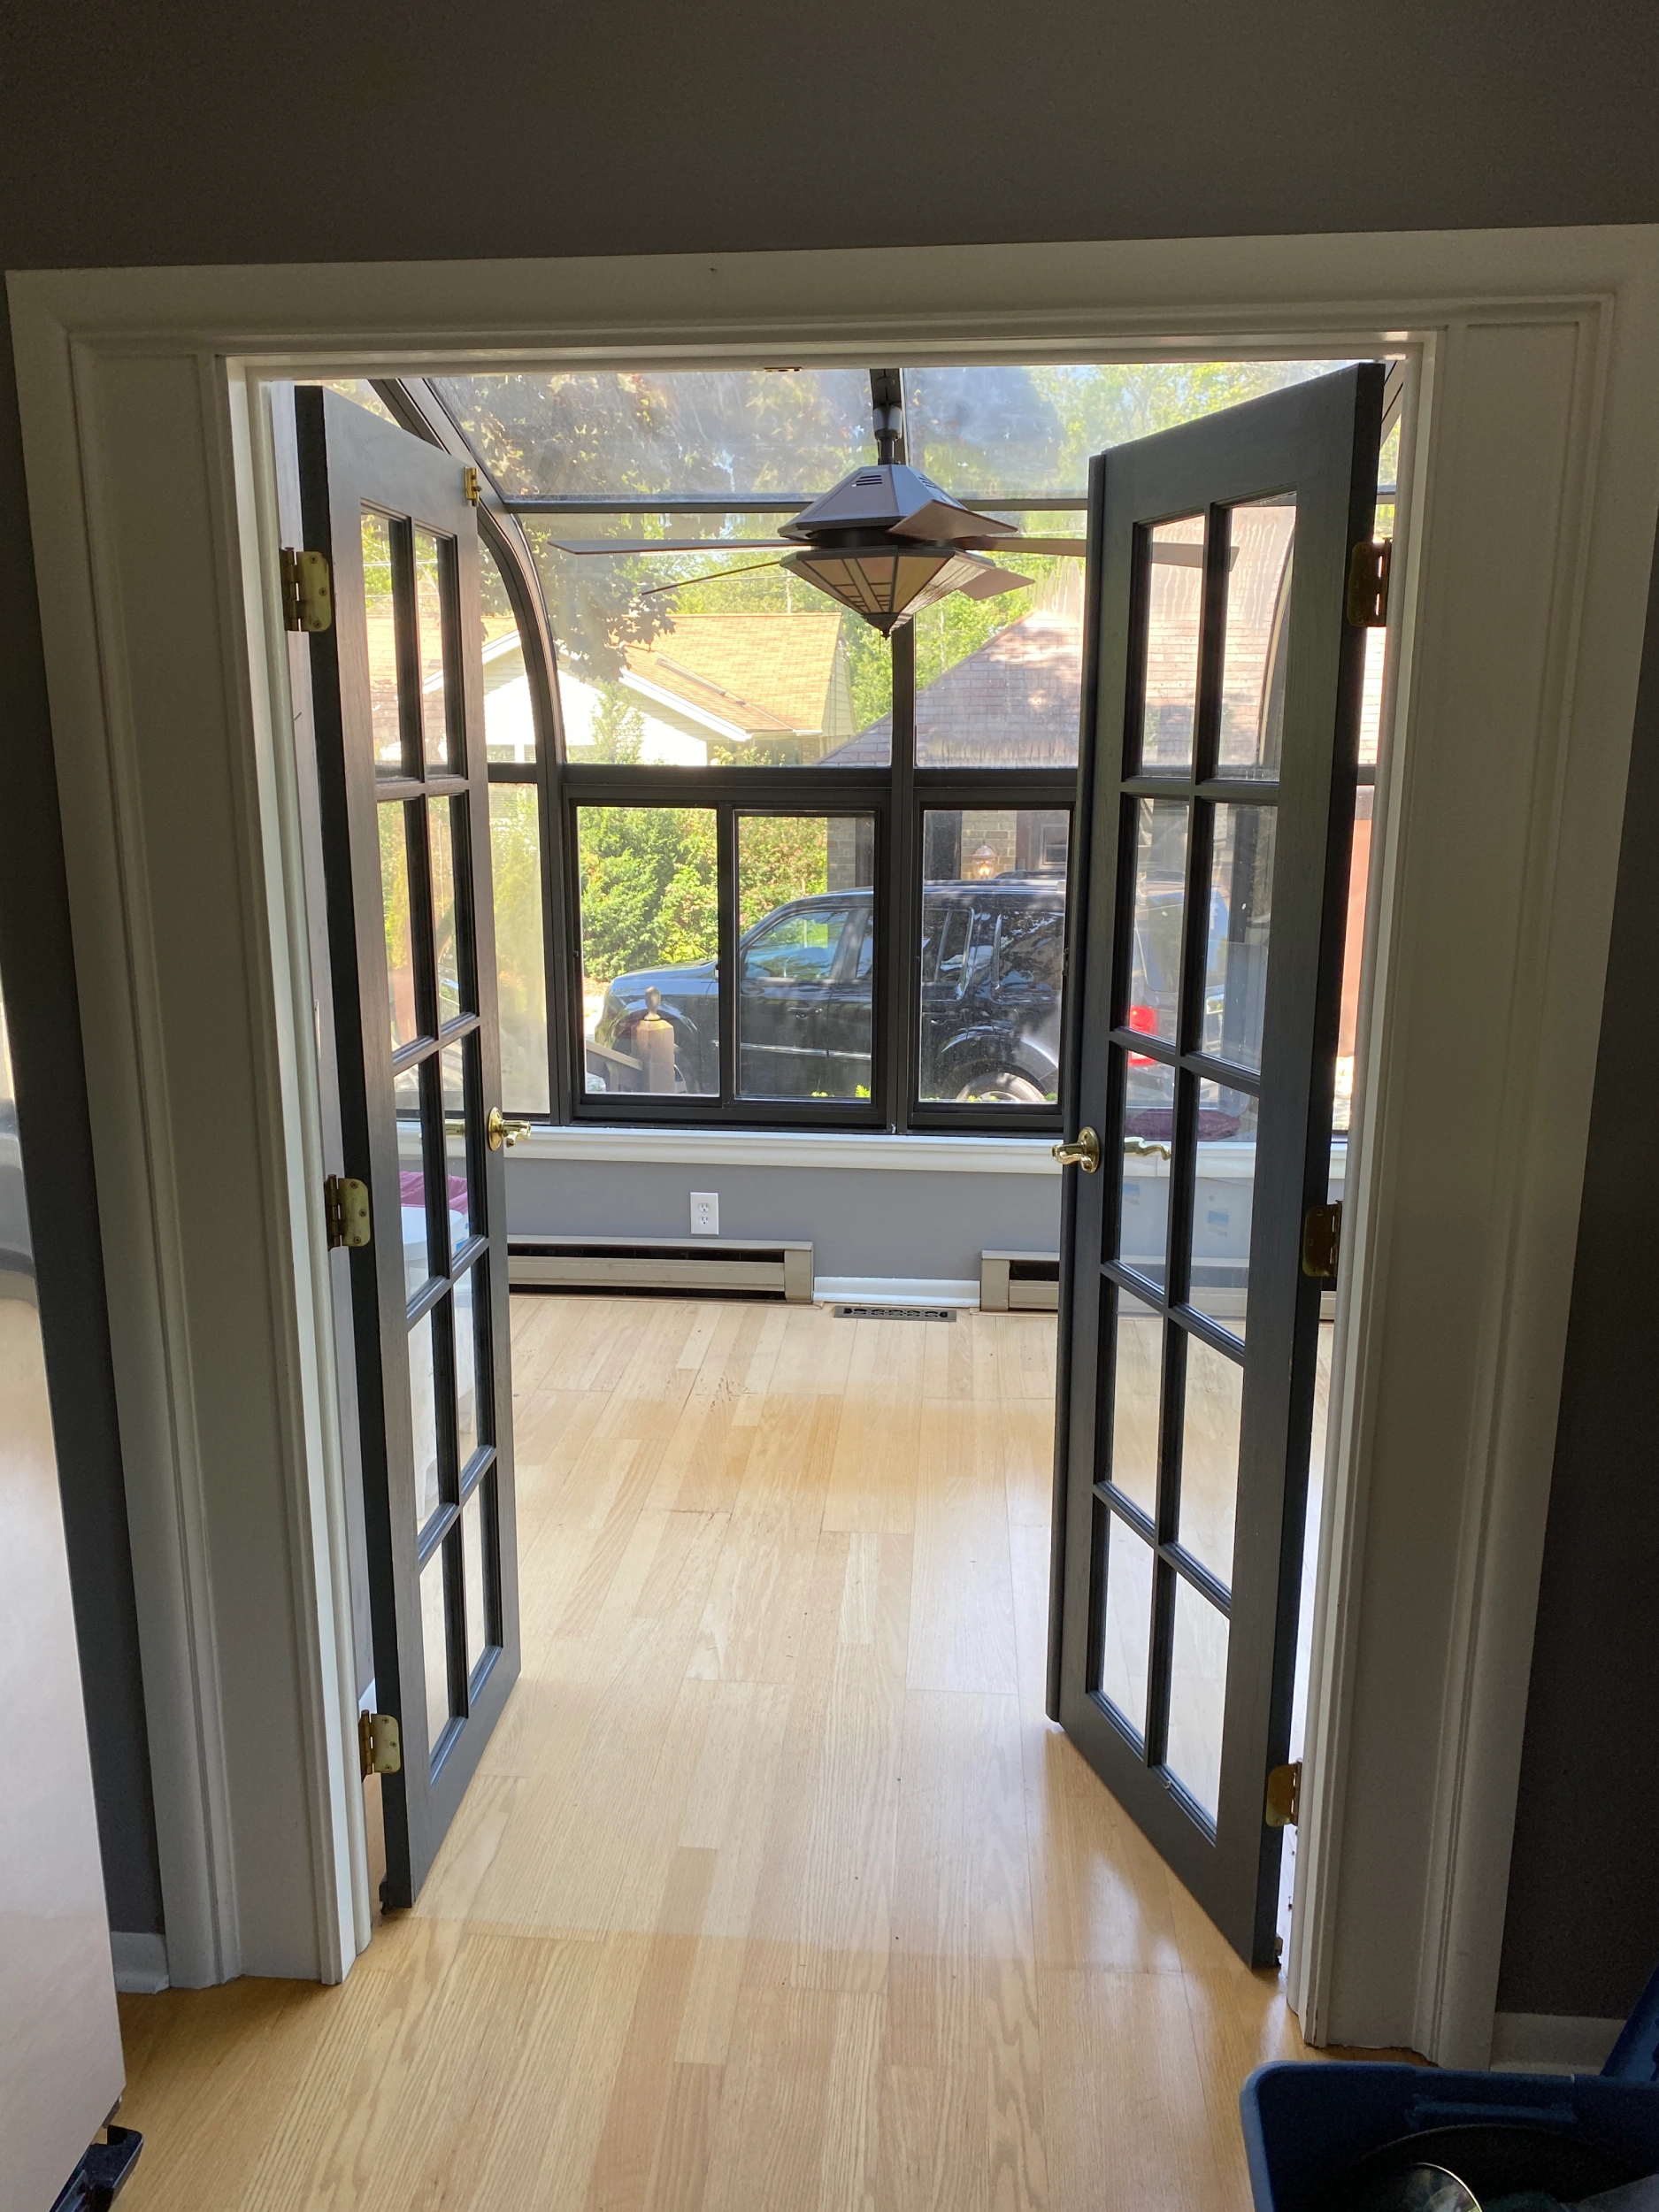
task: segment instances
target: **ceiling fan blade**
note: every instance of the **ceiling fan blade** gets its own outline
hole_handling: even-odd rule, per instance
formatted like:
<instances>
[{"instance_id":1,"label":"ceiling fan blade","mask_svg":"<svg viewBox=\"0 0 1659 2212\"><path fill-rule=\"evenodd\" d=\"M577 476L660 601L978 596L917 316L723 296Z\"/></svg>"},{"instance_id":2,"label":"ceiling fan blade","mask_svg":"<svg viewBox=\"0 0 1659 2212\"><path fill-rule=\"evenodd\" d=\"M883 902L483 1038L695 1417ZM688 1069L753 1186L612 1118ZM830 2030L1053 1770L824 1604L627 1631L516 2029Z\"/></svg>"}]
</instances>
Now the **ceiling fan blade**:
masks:
<instances>
[{"instance_id":1,"label":"ceiling fan blade","mask_svg":"<svg viewBox=\"0 0 1659 2212\"><path fill-rule=\"evenodd\" d=\"M592 540L549 540L555 549L577 556L627 555L644 553L677 553L695 550L710 554L733 549L786 550L790 541L780 539L710 540L707 538L633 539L610 539Z\"/></svg>"},{"instance_id":2,"label":"ceiling fan blade","mask_svg":"<svg viewBox=\"0 0 1659 2212\"><path fill-rule=\"evenodd\" d=\"M970 538L960 541L965 549L1086 557L1088 541L1083 537L1020 535L1000 539ZM1149 550L1153 565L1202 568L1205 556L1202 543L1154 541ZM1238 548L1228 549L1228 568L1236 562Z\"/></svg>"},{"instance_id":3,"label":"ceiling fan blade","mask_svg":"<svg viewBox=\"0 0 1659 2212\"><path fill-rule=\"evenodd\" d=\"M1030 588L1034 579L987 564L972 577L955 588L964 595L976 600L985 599L1012 591Z\"/></svg>"},{"instance_id":4,"label":"ceiling fan blade","mask_svg":"<svg viewBox=\"0 0 1659 2212\"><path fill-rule=\"evenodd\" d=\"M634 595L641 597L670 591L708 581L724 580L726 577L740 575L780 565L780 561L766 561L722 572L710 572L700 576L675 579L655 587L646 588Z\"/></svg>"},{"instance_id":5,"label":"ceiling fan blade","mask_svg":"<svg viewBox=\"0 0 1659 2212\"><path fill-rule=\"evenodd\" d=\"M994 539L972 536L961 541L967 549L999 552L1018 552L1083 557L1087 552L1087 539L1083 537L1035 536L1016 535Z\"/></svg>"}]
</instances>

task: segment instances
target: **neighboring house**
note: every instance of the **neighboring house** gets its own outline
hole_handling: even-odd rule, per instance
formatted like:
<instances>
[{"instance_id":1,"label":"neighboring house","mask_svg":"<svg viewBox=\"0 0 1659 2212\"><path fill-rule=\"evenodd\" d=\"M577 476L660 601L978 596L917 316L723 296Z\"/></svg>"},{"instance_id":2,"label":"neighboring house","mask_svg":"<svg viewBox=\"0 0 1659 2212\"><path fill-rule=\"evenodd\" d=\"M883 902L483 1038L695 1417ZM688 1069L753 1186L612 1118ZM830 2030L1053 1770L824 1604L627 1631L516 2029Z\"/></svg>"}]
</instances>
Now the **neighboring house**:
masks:
<instances>
[{"instance_id":1,"label":"neighboring house","mask_svg":"<svg viewBox=\"0 0 1659 2212\"><path fill-rule=\"evenodd\" d=\"M732 759L772 764L812 763L852 735L855 726L850 680L839 611L813 610L688 614L648 643L627 646L621 689L642 718L641 762L696 765ZM567 749L575 760L595 741L595 724L606 701L603 687L561 669L559 685Z\"/></svg>"},{"instance_id":2,"label":"neighboring house","mask_svg":"<svg viewBox=\"0 0 1659 2212\"><path fill-rule=\"evenodd\" d=\"M985 644L917 693L917 764L970 766L1071 766L1076 763L1081 681L1081 617L1062 608L1039 608L995 633ZM891 718L887 715L824 758L839 765L885 765L891 751Z\"/></svg>"}]
</instances>

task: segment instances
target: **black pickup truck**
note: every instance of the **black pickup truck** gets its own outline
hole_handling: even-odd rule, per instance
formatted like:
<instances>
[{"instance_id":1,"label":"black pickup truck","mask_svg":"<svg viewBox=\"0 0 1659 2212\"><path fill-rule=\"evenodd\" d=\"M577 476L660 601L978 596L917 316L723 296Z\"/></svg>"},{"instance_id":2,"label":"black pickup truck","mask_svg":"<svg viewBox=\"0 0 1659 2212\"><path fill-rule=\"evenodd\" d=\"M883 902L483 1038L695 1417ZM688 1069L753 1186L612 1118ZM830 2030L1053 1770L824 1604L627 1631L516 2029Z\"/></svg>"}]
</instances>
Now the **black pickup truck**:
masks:
<instances>
[{"instance_id":1,"label":"black pickup truck","mask_svg":"<svg viewBox=\"0 0 1659 2212\"><path fill-rule=\"evenodd\" d=\"M1008 875L987 880L933 883L922 901L920 1096L925 1100L1040 1106L1056 1099L1064 930L1064 879L1056 874ZM738 945L738 1093L757 1099L868 1096L871 1079L873 946L872 895L867 888L812 895L777 908L748 931ZM588 1092L668 1090L689 1097L718 1094L718 979L712 961L642 970L616 978L608 987L586 1056ZM672 1027L672 1057L659 1024Z\"/></svg>"}]
</instances>

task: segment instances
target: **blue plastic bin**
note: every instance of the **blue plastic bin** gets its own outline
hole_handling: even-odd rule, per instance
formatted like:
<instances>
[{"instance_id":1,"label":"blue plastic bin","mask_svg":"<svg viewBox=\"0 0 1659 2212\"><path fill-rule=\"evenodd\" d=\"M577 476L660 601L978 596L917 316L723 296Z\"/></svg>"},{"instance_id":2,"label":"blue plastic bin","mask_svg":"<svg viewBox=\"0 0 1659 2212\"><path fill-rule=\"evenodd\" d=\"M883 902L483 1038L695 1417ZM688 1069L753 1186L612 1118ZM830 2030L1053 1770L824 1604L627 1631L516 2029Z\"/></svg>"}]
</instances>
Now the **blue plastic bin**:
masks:
<instances>
[{"instance_id":1,"label":"blue plastic bin","mask_svg":"<svg viewBox=\"0 0 1659 2212\"><path fill-rule=\"evenodd\" d=\"M1241 2121L1256 2212L1329 2212L1333 2186L1363 2158L1407 2136L1443 2126L1494 2122L1558 2129L1628 2160L1637 2173L1659 2172L1659 1973L1655 1973L1600 2075L1562 2077L1443 2070L1364 2062L1292 2062L1266 2065L1250 2075L1240 2093Z\"/></svg>"}]
</instances>

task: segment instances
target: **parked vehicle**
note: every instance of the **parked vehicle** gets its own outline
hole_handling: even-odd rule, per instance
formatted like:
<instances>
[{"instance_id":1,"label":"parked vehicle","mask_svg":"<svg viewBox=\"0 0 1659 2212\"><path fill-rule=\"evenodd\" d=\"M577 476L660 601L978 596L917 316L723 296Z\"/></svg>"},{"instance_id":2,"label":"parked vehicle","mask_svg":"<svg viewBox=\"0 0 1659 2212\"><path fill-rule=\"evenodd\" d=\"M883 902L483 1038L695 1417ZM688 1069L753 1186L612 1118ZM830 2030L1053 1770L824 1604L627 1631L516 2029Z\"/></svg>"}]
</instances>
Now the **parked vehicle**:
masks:
<instances>
[{"instance_id":1,"label":"parked vehicle","mask_svg":"<svg viewBox=\"0 0 1659 2212\"><path fill-rule=\"evenodd\" d=\"M987 881L929 884L922 900L920 1092L924 1100L1041 1105L1056 1099L1064 930L1064 882L1056 875L1002 876ZM739 1094L762 1099L864 1096L870 1090L872 1025L873 898L864 889L812 895L774 910L744 935L737 949ZM673 1031L672 1090L686 1096L713 1095L718 1089L718 979L712 961L637 971L615 979L607 990L587 1056L588 1089L642 1090L652 1088L651 1020L668 1023Z\"/></svg>"},{"instance_id":2,"label":"parked vehicle","mask_svg":"<svg viewBox=\"0 0 1659 2212\"><path fill-rule=\"evenodd\" d=\"M1065 879L1056 874L1006 874L986 880L932 883L924 888L919 966L920 1097L924 1102L1040 1107L1057 1100L1065 913ZM873 896L868 888L813 895L778 907L746 933L737 949L739 1094L754 1099L852 1098L869 1095L872 1031ZM641 969L616 978L608 987L586 1056L588 1091L664 1092L691 1097L718 1095L719 991L715 961ZM1182 884L1174 879L1144 885L1133 936L1128 1027L1147 1035L1173 1037L1180 957ZM1131 1133L1168 1140L1173 1125L1171 1075L1151 1055L1129 1055L1125 1125ZM1223 1038L1231 954L1233 985L1261 975L1244 949L1226 945L1226 902L1217 892L1212 902L1212 969L1206 996L1206 1048L1214 1051ZM1208 1140L1236 1133L1242 1098L1206 1085L1199 1131Z\"/></svg>"}]
</instances>

